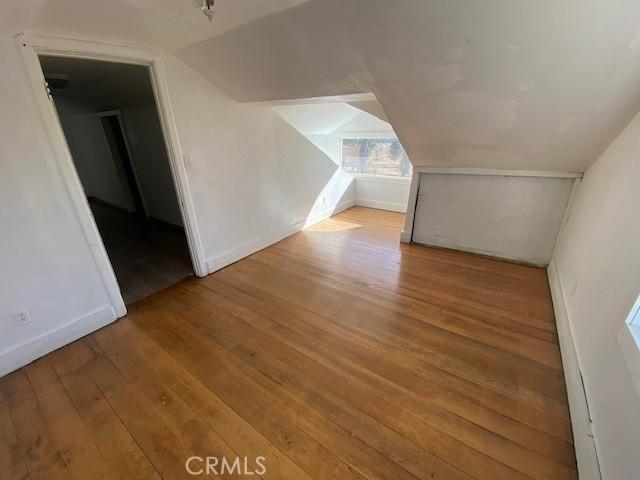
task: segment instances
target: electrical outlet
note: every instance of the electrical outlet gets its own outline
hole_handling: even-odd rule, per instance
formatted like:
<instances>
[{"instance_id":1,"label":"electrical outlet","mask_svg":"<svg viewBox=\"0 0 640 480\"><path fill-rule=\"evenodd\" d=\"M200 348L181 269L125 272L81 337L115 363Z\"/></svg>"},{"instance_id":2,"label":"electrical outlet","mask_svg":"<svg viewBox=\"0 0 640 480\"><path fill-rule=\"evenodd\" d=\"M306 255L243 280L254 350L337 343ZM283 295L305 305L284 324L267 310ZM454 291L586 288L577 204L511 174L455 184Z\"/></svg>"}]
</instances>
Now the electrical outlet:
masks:
<instances>
[{"instance_id":1,"label":"electrical outlet","mask_svg":"<svg viewBox=\"0 0 640 480\"><path fill-rule=\"evenodd\" d=\"M27 309L23 308L15 314L15 316L16 322L18 326L22 326L31 322L33 320L32 319Z\"/></svg>"}]
</instances>

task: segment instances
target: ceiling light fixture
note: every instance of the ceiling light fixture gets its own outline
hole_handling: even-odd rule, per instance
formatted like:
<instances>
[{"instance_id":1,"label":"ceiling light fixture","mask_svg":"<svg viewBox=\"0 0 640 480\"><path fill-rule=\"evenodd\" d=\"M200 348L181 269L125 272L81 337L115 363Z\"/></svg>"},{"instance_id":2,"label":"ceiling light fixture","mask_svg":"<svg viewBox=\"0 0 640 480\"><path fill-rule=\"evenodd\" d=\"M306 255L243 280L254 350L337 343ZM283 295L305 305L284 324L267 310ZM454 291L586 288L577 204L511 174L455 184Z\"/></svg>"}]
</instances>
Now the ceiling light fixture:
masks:
<instances>
[{"instance_id":1,"label":"ceiling light fixture","mask_svg":"<svg viewBox=\"0 0 640 480\"><path fill-rule=\"evenodd\" d=\"M215 0L193 0L193 4L198 8L202 10L203 13L208 19L211 23L214 12L213 8L215 4Z\"/></svg>"}]
</instances>

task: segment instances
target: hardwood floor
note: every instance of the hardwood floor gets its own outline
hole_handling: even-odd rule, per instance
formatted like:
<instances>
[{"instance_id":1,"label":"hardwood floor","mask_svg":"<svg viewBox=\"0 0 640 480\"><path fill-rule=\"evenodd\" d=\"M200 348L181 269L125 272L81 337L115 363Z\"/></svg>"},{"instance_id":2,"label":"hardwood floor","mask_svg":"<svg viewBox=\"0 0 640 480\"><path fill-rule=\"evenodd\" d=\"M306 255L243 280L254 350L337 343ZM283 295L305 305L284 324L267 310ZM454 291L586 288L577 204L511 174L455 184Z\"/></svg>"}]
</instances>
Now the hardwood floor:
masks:
<instances>
[{"instance_id":1,"label":"hardwood floor","mask_svg":"<svg viewBox=\"0 0 640 480\"><path fill-rule=\"evenodd\" d=\"M263 479L577 479L569 415L546 271L461 253L398 244L403 215L356 207L203 279L189 279L133 306L127 317L0 379L0 477L5 478L70 478L81 479L190 478L184 463L191 456L247 459L254 468L256 456L266 457ZM235 473L208 477L248 478Z\"/></svg>"}]
</instances>

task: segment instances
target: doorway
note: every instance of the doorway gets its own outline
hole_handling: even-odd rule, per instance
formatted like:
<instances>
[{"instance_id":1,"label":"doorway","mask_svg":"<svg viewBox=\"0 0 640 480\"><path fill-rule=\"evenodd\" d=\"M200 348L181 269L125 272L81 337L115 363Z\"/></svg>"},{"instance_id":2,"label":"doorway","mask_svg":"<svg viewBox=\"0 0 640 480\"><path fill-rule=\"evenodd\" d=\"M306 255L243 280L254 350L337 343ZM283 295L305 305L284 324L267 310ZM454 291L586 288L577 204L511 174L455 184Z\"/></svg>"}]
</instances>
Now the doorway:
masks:
<instances>
[{"instance_id":1,"label":"doorway","mask_svg":"<svg viewBox=\"0 0 640 480\"><path fill-rule=\"evenodd\" d=\"M193 274L193 268L178 197L172 174L148 66L75 58L40 55L38 59L52 98L80 182L119 286L124 303L128 305L170 286Z\"/></svg>"}]
</instances>

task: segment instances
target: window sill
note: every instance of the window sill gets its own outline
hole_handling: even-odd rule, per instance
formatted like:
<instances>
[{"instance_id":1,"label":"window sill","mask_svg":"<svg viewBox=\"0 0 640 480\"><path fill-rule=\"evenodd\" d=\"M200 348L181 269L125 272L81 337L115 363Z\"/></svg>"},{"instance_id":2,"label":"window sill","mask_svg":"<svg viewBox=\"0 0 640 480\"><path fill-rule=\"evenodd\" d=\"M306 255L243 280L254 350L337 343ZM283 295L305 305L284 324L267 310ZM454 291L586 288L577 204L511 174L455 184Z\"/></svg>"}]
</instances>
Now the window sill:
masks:
<instances>
[{"instance_id":1,"label":"window sill","mask_svg":"<svg viewBox=\"0 0 640 480\"><path fill-rule=\"evenodd\" d=\"M411 183L411 177L400 177L390 176L374 175L358 174L354 174L354 178L358 181L363 181L370 182L400 184L407 184L407 185Z\"/></svg>"},{"instance_id":2,"label":"window sill","mask_svg":"<svg viewBox=\"0 0 640 480\"><path fill-rule=\"evenodd\" d=\"M636 390L640 397L640 326L625 324L617 337L624 358L633 380Z\"/></svg>"}]
</instances>

